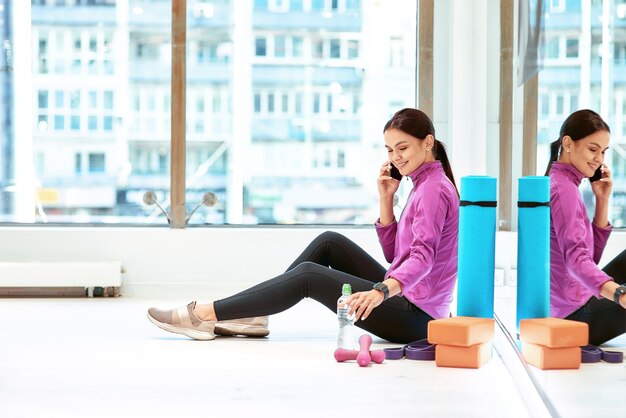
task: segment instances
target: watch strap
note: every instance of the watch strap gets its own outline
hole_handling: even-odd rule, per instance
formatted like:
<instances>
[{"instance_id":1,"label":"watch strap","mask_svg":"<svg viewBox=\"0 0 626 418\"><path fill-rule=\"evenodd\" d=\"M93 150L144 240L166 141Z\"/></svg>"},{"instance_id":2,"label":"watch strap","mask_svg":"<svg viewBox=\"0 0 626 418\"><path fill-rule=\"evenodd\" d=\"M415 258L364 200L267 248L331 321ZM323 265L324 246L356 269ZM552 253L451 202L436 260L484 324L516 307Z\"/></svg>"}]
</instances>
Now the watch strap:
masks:
<instances>
[{"instance_id":1,"label":"watch strap","mask_svg":"<svg viewBox=\"0 0 626 418\"><path fill-rule=\"evenodd\" d=\"M383 301L386 301L389 297L389 289L387 285L381 282L379 282L374 284L373 289L375 289L383 292L384 297Z\"/></svg>"},{"instance_id":2,"label":"watch strap","mask_svg":"<svg viewBox=\"0 0 626 418\"><path fill-rule=\"evenodd\" d=\"M622 285L619 285L615 290L613 297L613 299L616 304L620 304L619 298L623 295L626 294L626 286Z\"/></svg>"}]
</instances>

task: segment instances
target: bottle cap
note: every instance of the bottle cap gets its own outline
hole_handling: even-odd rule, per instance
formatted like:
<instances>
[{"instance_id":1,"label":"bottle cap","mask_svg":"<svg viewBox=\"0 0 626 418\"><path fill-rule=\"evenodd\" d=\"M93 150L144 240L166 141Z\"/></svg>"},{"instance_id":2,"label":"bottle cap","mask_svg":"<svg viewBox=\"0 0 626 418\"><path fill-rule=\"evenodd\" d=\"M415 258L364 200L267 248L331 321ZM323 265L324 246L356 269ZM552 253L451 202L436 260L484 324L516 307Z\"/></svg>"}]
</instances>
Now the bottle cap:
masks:
<instances>
[{"instance_id":1,"label":"bottle cap","mask_svg":"<svg viewBox=\"0 0 626 418\"><path fill-rule=\"evenodd\" d=\"M352 293L352 289L350 284L343 284L342 290L342 294L345 295L351 295Z\"/></svg>"}]
</instances>

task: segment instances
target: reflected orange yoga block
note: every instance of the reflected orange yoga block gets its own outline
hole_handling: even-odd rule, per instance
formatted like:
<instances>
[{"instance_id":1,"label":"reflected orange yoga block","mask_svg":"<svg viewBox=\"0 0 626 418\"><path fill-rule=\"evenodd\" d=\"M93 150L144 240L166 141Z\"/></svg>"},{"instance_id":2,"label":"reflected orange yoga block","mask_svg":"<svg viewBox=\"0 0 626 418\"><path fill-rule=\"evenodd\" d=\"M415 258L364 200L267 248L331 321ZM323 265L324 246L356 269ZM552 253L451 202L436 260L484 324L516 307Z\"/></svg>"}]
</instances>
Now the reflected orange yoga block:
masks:
<instances>
[{"instance_id":1,"label":"reflected orange yoga block","mask_svg":"<svg viewBox=\"0 0 626 418\"><path fill-rule=\"evenodd\" d=\"M588 344L588 326L586 323L558 318L538 318L534 319L524 319L520 320L519 331L521 342L536 344L552 348L560 348L567 347L584 346Z\"/></svg>"},{"instance_id":2,"label":"reflected orange yoga block","mask_svg":"<svg viewBox=\"0 0 626 418\"><path fill-rule=\"evenodd\" d=\"M573 347L551 348L540 345L522 342L522 354L527 363L544 370L555 369L576 369L580 368L581 360L581 348L577 346Z\"/></svg>"},{"instance_id":3,"label":"reflected orange yoga block","mask_svg":"<svg viewBox=\"0 0 626 418\"><path fill-rule=\"evenodd\" d=\"M442 367L474 368L478 368L490 360L491 356L491 342L485 342L485 343L473 345L468 347L464 347L436 344L435 362L437 366Z\"/></svg>"},{"instance_id":4,"label":"reflected orange yoga block","mask_svg":"<svg viewBox=\"0 0 626 418\"><path fill-rule=\"evenodd\" d=\"M466 347L484 343L492 340L495 332L494 321L492 318L467 317L459 316L434 320L428 322L428 341L432 344L441 344L451 346L455 346Z\"/></svg>"}]
</instances>

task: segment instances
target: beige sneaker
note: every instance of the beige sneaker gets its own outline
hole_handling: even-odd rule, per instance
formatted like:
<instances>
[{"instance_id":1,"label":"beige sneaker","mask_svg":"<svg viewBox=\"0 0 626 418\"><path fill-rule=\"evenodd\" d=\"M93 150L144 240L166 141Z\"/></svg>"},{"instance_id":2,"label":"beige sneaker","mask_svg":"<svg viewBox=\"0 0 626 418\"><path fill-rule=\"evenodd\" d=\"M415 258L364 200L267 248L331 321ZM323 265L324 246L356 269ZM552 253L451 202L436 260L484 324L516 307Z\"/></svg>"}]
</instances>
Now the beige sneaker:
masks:
<instances>
[{"instance_id":1,"label":"beige sneaker","mask_svg":"<svg viewBox=\"0 0 626 418\"><path fill-rule=\"evenodd\" d=\"M184 335L193 339L200 340L213 340L215 336L214 332L216 321L205 321L198 318L193 312L196 302L194 301L186 306L171 310L161 310L154 308L149 309L147 315L149 320L158 327L166 331Z\"/></svg>"},{"instance_id":2,"label":"beige sneaker","mask_svg":"<svg viewBox=\"0 0 626 418\"><path fill-rule=\"evenodd\" d=\"M269 335L268 322L268 316L263 317L243 318L230 320L218 321L215 325L215 329L214 331L216 335L227 336L235 336L240 335L252 337L263 337Z\"/></svg>"}]
</instances>

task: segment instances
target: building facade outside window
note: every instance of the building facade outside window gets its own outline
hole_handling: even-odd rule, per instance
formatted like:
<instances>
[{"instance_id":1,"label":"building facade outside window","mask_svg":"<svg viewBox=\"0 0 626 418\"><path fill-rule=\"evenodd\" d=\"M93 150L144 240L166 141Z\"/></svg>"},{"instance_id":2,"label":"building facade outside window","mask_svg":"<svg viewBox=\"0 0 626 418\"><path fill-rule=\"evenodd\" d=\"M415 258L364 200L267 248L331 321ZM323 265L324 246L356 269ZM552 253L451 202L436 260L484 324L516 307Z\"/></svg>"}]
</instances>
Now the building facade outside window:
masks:
<instances>
[{"instance_id":1,"label":"building facade outside window","mask_svg":"<svg viewBox=\"0 0 626 418\"><path fill-rule=\"evenodd\" d=\"M218 195L218 205L195 212L193 223L233 223L228 217L229 196L243 195L244 222L280 224L310 223L369 224L376 218L376 167L386 158L381 129L385 121L400 107L415 106L416 0L382 2L371 0L255 0L243 16L232 0L201 1L187 0L187 197L188 211L198 203L206 190ZM31 86L33 109L31 137L18 139L30 143L32 157L11 163L29 169L33 179L17 179L7 172L0 180L0 223L28 219L30 223L167 223L142 201L143 192L153 190L166 210L169 202L170 138L171 0L139 0L63 1L31 1L30 15L12 23L14 27L31 26L32 74L11 85L17 95L25 85ZM233 108L235 84L249 86L236 90L248 97L249 110ZM234 42L233 26L245 23L249 45ZM235 124L248 126L249 137L233 137ZM232 175L244 177L243 187L235 190L228 178ZM384 80L392 76L403 88L384 89ZM5 133L1 143L13 147L17 139ZM30 184L34 190L17 193L17 184ZM32 206L32 212L16 214L14 208ZM237 74L242 67L249 76L242 80ZM27 205L15 204L25 198Z\"/></svg>"}]
</instances>

